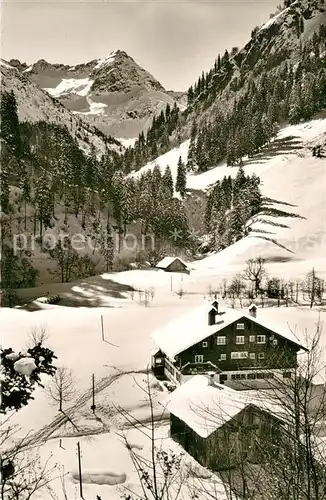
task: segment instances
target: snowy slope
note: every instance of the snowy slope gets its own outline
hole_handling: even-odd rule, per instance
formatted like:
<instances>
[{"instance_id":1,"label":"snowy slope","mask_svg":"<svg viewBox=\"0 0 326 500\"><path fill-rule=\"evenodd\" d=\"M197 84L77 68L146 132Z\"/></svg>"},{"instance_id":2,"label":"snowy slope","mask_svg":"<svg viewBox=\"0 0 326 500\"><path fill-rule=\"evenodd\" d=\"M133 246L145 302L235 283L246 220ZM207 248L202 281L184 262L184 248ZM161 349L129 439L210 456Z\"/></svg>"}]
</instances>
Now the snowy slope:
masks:
<instances>
[{"instance_id":1,"label":"snowy slope","mask_svg":"<svg viewBox=\"0 0 326 500\"><path fill-rule=\"evenodd\" d=\"M268 28L273 24L275 23L281 18L288 12L290 8L289 7L285 9L284 9L280 12L268 20L259 30L260 31L264 30Z\"/></svg>"},{"instance_id":2,"label":"snowy slope","mask_svg":"<svg viewBox=\"0 0 326 500\"><path fill-rule=\"evenodd\" d=\"M294 214L298 217L285 217L257 216L265 222L256 222L253 226L253 231L250 236L221 252L193 265L202 269L206 267L210 268L221 263L235 263L241 265L248 259L262 253L267 259L288 258L296 263L293 272L299 272L301 259L314 258L318 268L326 270L326 266L323 262L323 257L326 252L326 159L319 159L312 157L311 148L314 144L324 144L326 140L326 119L317 119L306 123L288 126L280 131L271 150L261 154L250 160L245 161L245 170L247 174L257 174L261 179L262 183L261 187L263 196L271 200L270 205L289 214ZM202 174L187 174L187 188L204 190L225 176L235 177L238 169L222 164ZM175 181L177 170L177 163L180 155L185 162L190 141L185 141L180 146L163 155L131 175L138 176L143 172L153 169L155 165L159 165L162 172L169 164ZM275 222L286 227L275 226ZM259 231L269 231L263 234Z\"/></svg>"},{"instance_id":3,"label":"snowy slope","mask_svg":"<svg viewBox=\"0 0 326 500\"><path fill-rule=\"evenodd\" d=\"M134 177L138 177L144 173L152 170L157 165L159 166L162 174L163 174L166 167L168 164L170 166L172 175L174 182L176 181L177 171L177 165L179 157L181 156L183 162L187 161L188 150L189 148L190 140L187 140L178 147L173 149L157 158L143 167L137 171L130 174L130 176ZM189 175L188 177L187 184L189 188Z\"/></svg>"}]
</instances>

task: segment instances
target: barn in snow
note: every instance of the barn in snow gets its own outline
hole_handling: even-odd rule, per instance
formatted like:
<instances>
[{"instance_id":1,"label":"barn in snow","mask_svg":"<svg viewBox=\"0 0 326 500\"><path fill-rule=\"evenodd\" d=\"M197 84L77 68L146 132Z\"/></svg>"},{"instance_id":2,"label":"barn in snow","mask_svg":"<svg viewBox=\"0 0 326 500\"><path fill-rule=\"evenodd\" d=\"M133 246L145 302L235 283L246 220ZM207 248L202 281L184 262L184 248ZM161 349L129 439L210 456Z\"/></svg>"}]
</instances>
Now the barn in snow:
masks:
<instances>
[{"instance_id":1,"label":"barn in snow","mask_svg":"<svg viewBox=\"0 0 326 500\"><path fill-rule=\"evenodd\" d=\"M169 396L167 407L170 413L170 435L176 441L198 462L202 465L216 471L221 471L234 468L247 462L254 463L259 463L264 460L264 450L273 448L274 452L283 445L286 439L287 431L284 410L267 399L266 395L259 391L237 391L215 382L213 376L197 375L184 384L180 386Z\"/></svg>"},{"instance_id":2,"label":"barn in snow","mask_svg":"<svg viewBox=\"0 0 326 500\"><path fill-rule=\"evenodd\" d=\"M156 266L156 268L163 270L167 272L174 272L190 274L190 270L185 262L184 262L178 257L164 257Z\"/></svg>"}]
</instances>

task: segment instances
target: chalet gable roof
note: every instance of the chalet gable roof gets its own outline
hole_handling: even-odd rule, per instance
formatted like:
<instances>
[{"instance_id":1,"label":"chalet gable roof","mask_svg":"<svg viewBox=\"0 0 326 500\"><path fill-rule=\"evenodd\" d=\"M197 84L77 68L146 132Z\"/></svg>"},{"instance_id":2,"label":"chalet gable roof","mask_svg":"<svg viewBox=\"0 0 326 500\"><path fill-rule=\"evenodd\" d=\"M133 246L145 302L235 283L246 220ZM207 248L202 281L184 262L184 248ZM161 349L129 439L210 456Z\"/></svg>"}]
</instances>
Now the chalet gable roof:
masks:
<instances>
[{"instance_id":1,"label":"chalet gable roof","mask_svg":"<svg viewBox=\"0 0 326 500\"><path fill-rule=\"evenodd\" d=\"M160 262L156 264L156 268L157 267L164 269L170 266L175 260L179 260L186 268L188 267L186 263L181 259L178 257L172 257L166 256L168 257L163 258Z\"/></svg>"},{"instance_id":2,"label":"chalet gable roof","mask_svg":"<svg viewBox=\"0 0 326 500\"><path fill-rule=\"evenodd\" d=\"M212 305L206 303L194 309L190 312L170 322L153 333L152 337L156 345L171 359L195 344L204 340L212 335L222 331L228 326L235 322L245 318L265 328L297 345L299 349L305 349L287 326L283 327L272 323L268 323L243 312L233 309L219 307L219 311L217 315L215 324L209 326L208 319L208 314L212 309Z\"/></svg>"},{"instance_id":3,"label":"chalet gable roof","mask_svg":"<svg viewBox=\"0 0 326 500\"><path fill-rule=\"evenodd\" d=\"M276 418L281 419L285 417L283 409L271 401L259 391L236 391L223 385L217 384L210 384L208 377L201 375L197 375L184 384L178 387L174 392L170 394L167 400L167 408L169 412L177 417L185 423L197 434L204 438L208 437L219 428L226 423L234 418L242 411L249 406L253 406L271 414Z\"/></svg>"},{"instance_id":4,"label":"chalet gable roof","mask_svg":"<svg viewBox=\"0 0 326 500\"><path fill-rule=\"evenodd\" d=\"M208 324L208 314L214 308L206 303L194 309L190 312L172 321L153 333L152 337L154 341L171 360L178 354L195 344L214 334L229 324L241 317L235 310L230 310L226 318L224 313L217 315L215 324L211 325Z\"/></svg>"}]
</instances>

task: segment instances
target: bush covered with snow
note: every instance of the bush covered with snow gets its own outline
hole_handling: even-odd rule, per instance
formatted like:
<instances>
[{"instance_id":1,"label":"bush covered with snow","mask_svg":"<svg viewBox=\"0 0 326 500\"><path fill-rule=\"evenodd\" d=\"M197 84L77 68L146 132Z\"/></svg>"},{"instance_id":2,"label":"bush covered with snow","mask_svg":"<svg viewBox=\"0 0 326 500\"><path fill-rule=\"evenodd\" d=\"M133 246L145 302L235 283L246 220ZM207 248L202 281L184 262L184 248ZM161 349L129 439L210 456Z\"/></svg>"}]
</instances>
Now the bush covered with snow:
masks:
<instances>
[{"instance_id":1,"label":"bush covered with snow","mask_svg":"<svg viewBox=\"0 0 326 500\"><path fill-rule=\"evenodd\" d=\"M38 298L37 301L40 302L47 304L56 304L60 302L61 298L59 294L54 294L56 295L51 295L43 297Z\"/></svg>"},{"instance_id":2,"label":"bush covered with snow","mask_svg":"<svg viewBox=\"0 0 326 500\"><path fill-rule=\"evenodd\" d=\"M25 357L27 358L22 358L18 360L14 363L14 370L20 374L30 376L32 373L37 367L34 360L30 357Z\"/></svg>"},{"instance_id":3,"label":"bush covered with snow","mask_svg":"<svg viewBox=\"0 0 326 500\"><path fill-rule=\"evenodd\" d=\"M4 349L0 351L1 374L1 382L2 394L0 412L5 413L9 410L18 410L27 404L33 398L32 393L37 385L42 387L41 378L42 374L54 375L56 368L52 365L53 361L56 357L52 350L44 347L41 342L24 352L15 353L11 348Z\"/></svg>"}]
</instances>

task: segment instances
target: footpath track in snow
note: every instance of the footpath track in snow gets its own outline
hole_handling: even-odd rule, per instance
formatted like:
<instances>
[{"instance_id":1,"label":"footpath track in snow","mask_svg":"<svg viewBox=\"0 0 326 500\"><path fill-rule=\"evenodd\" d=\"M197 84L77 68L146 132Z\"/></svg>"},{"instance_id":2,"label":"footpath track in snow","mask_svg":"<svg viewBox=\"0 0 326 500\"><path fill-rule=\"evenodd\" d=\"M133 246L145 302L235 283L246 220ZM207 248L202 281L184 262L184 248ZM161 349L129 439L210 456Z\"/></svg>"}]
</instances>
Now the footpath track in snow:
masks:
<instances>
[{"instance_id":1,"label":"footpath track in snow","mask_svg":"<svg viewBox=\"0 0 326 500\"><path fill-rule=\"evenodd\" d=\"M57 414L55 418L50 423L34 433L24 442L24 447L34 446L45 442L53 437L58 437L53 435L69 422L75 430L75 432L69 434L69 436L84 435L97 434L101 432L109 432L109 430L106 426L101 417L95 414L95 420L103 424L103 430L79 428L78 423L75 424L74 419L78 419L78 413L82 411L87 403L91 400L93 394L92 389L88 389L69 408ZM118 372L102 378L95 386L95 395L97 395L109 387L121 377L124 375L128 375L136 373L135 370L125 371L112 367L114 369ZM106 417L112 418L119 413L119 410L113 406L111 411L108 413L104 411L103 412Z\"/></svg>"}]
</instances>

